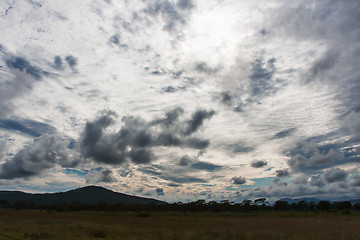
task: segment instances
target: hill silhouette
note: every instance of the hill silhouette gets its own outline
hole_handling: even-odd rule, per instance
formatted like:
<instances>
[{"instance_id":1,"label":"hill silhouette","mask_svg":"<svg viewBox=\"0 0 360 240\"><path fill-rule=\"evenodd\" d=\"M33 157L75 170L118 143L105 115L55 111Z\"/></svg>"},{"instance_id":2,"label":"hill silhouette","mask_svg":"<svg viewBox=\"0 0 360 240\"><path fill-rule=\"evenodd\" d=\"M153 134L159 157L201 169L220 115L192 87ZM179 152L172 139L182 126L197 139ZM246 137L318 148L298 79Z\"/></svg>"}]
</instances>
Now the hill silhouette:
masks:
<instances>
[{"instance_id":1,"label":"hill silhouette","mask_svg":"<svg viewBox=\"0 0 360 240\"><path fill-rule=\"evenodd\" d=\"M116 192L102 187L96 186L89 186L71 190L65 192L53 193L35 194L27 193L19 191L0 191L0 200L6 200L12 203L19 201L23 201L31 203L40 204L52 204L78 202L84 204L96 204L99 202L104 202L108 204L140 205L153 204L166 204L166 202L154 199L134 196L129 195Z\"/></svg>"},{"instance_id":2,"label":"hill silhouette","mask_svg":"<svg viewBox=\"0 0 360 240\"><path fill-rule=\"evenodd\" d=\"M317 203L321 201L328 201L326 200L322 200L315 198L295 198L297 199L289 198L283 198L279 200L281 201L285 201L291 204L292 203L297 203L301 201L305 201L310 203L311 202Z\"/></svg>"}]
</instances>

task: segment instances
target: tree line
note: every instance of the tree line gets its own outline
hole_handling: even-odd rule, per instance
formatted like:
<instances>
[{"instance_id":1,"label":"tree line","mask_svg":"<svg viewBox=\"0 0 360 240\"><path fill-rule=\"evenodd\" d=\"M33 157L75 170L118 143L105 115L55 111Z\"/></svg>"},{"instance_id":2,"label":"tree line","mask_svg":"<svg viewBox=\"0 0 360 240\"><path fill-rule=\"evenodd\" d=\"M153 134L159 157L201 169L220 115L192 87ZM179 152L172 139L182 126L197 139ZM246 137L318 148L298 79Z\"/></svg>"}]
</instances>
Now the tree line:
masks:
<instances>
[{"instance_id":1,"label":"tree line","mask_svg":"<svg viewBox=\"0 0 360 240\"><path fill-rule=\"evenodd\" d=\"M251 200L245 200L240 203L236 203L225 200L219 202L213 201L206 202L205 200L200 200L184 203L180 202L164 204L160 204L152 203L144 205L126 204L111 204L101 201L96 204L84 204L80 202L67 202L52 204L39 204L19 200L12 203L6 200L0 200L0 208L13 209L30 209L64 211L81 211L85 210L96 211L164 211L187 212L203 212L207 211L212 212L225 212L229 211L236 212L283 211L319 211L342 210L360 210L360 204L358 203L353 204L349 201L332 202L326 201L312 202L302 201L291 203L281 200L277 201L273 204L271 204L264 198L260 198L253 201Z\"/></svg>"}]
</instances>

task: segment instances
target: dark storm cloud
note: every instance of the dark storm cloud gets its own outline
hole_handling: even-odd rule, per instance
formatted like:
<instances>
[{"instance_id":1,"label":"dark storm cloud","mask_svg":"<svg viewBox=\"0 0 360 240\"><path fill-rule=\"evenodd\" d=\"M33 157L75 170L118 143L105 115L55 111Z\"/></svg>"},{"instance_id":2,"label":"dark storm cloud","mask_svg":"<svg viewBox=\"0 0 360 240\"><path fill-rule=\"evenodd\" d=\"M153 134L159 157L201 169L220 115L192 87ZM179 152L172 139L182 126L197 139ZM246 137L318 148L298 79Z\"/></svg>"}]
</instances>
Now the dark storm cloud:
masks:
<instances>
[{"instance_id":1,"label":"dark storm cloud","mask_svg":"<svg viewBox=\"0 0 360 240\"><path fill-rule=\"evenodd\" d=\"M195 70L202 73L212 74L217 72L220 69L209 67L208 64L205 62L200 62L195 64Z\"/></svg>"},{"instance_id":2,"label":"dark storm cloud","mask_svg":"<svg viewBox=\"0 0 360 240\"><path fill-rule=\"evenodd\" d=\"M325 55L321 58L314 62L311 68L308 73L308 77L307 82L309 82L315 79L323 80L327 80L328 76L329 77L327 72L332 69L335 65L338 58L339 58L339 54L330 51L325 53Z\"/></svg>"},{"instance_id":3,"label":"dark storm cloud","mask_svg":"<svg viewBox=\"0 0 360 240\"><path fill-rule=\"evenodd\" d=\"M165 23L163 27L164 30L170 32L175 32L179 31L179 28L187 23L187 18L189 13L194 7L191 1L182 0L175 3L167 1L168 0L162 1L157 0L149 3L147 7L144 11L147 14L151 16L161 16Z\"/></svg>"},{"instance_id":4,"label":"dark storm cloud","mask_svg":"<svg viewBox=\"0 0 360 240\"><path fill-rule=\"evenodd\" d=\"M137 169L142 172L164 180L172 182L169 184L172 184L178 186L184 183L204 183L207 181L206 180L196 177L186 175L188 174L183 174L182 175L183 171L178 171L175 173L171 171L169 171L169 169L164 171L164 169L162 168L158 168L160 167L155 165L152 165L144 167ZM195 159L191 159L191 161L198 161ZM189 166L190 162L188 165L184 165L183 167L185 166ZM188 168L187 171L189 170Z\"/></svg>"},{"instance_id":5,"label":"dark storm cloud","mask_svg":"<svg viewBox=\"0 0 360 240\"><path fill-rule=\"evenodd\" d=\"M176 123L177 123L180 117L184 112L184 111L182 108L178 107L170 111L169 111L165 114L165 118L159 119L154 120L153 123L155 125L159 124L165 126L166 128L170 128L171 127Z\"/></svg>"},{"instance_id":6,"label":"dark storm cloud","mask_svg":"<svg viewBox=\"0 0 360 240\"><path fill-rule=\"evenodd\" d=\"M252 67L252 73L249 77L251 81L250 81L252 89L252 95L255 96L262 96L267 95L274 91L274 87L272 82L272 78L274 73L276 69L274 63L275 63L275 59L273 58L271 59L270 59L265 63L263 59L257 59L253 62Z\"/></svg>"},{"instance_id":7,"label":"dark storm cloud","mask_svg":"<svg viewBox=\"0 0 360 240\"><path fill-rule=\"evenodd\" d=\"M325 180L327 183L331 183L336 182L343 181L347 178L348 174L346 171L338 168L334 168L326 171L323 176Z\"/></svg>"},{"instance_id":8,"label":"dark storm cloud","mask_svg":"<svg viewBox=\"0 0 360 240\"><path fill-rule=\"evenodd\" d=\"M180 136L178 136L170 132L167 132L163 133L159 133L159 134L156 139L157 144L161 146L181 146L183 145L183 141Z\"/></svg>"},{"instance_id":9,"label":"dark storm cloud","mask_svg":"<svg viewBox=\"0 0 360 240\"><path fill-rule=\"evenodd\" d=\"M162 179L172 181L179 184L188 183L204 183L208 182L204 179L190 176L163 176Z\"/></svg>"},{"instance_id":10,"label":"dark storm cloud","mask_svg":"<svg viewBox=\"0 0 360 240\"><path fill-rule=\"evenodd\" d=\"M191 157L187 155L184 156L179 159L178 164L178 166L185 167L189 167L189 169L205 171L211 172L219 170L223 168L222 166L217 165L210 163L202 161L200 161L195 157Z\"/></svg>"},{"instance_id":11,"label":"dark storm cloud","mask_svg":"<svg viewBox=\"0 0 360 240\"><path fill-rule=\"evenodd\" d=\"M267 30L264 28L260 30L260 32L264 37L267 33Z\"/></svg>"},{"instance_id":12,"label":"dark storm cloud","mask_svg":"<svg viewBox=\"0 0 360 240\"><path fill-rule=\"evenodd\" d=\"M359 141L360 139L360 111L353 111L346 115L343 121L343 125L346 130L346 132L352 136L353 140Z\"/></svg>"},{"instance_id":13,"label":"dark storm cloud","mask_svg":"<svg viewBox=\"0 0 360 240\"><path fill-rule=\"evenodd\" d=\"M132 178L134 176L134 172L131 170L125 168L121 168L116 172L120 175L119 176L123 177Z\"/></svg>"},{"instance_id":14,"label":"dark storm cloud","mask_svg":"<svg viewBox=\"0 0 360 240\"><path fill-rule=\"evenodd\" d=\"M42 7L42 4L39 2L31 0L29 0L27 1L33 5L33 6L38 7Z\"/></svg>"},{"instance_id":15,"label":"dark storm cloud","mask_svg":"<svg viewBox=\"0 0 360 240\"><path fill-rule=\"evenodd\" d=\"M321 176L322 175L313 175L312 177L311 175L310 184L310 185L315 186L321 187L325 185L325 184Z\"/></svg>"},{"instance_id":16,"label":"dark storm cloud","mask_svg":"<svg viewBox=\"0 0 360 240\"><path fill-rule=\"evenodd\" d=\"M113 123L113 117L117 117L116 116L115 112L109 111L106 111L102 112L100 117L93 122L87 122L85 129L83 133L82 143L85 148L86 152L91 151L92 151L91 148L94 148L96 143L100 140L103 134L103 130Z\"/></svg>"},{"instance_id":17,"label":"dark storm cloud","mask_svg":"<svg viewBox=\"0 0 360 240\"><path fill-rule=\"evenodd\" d=\"M103 163L114 164L119 164L123 163L126 159L127 155L125 151L126 146L118 145L122 142L117 143L117 136L113 134L105 134L104 130L114 122L115 113L111 111L105 111L93 122L87 122L84 130L82 135L80 148L82 153L84 157L88 158L92 158L94 161Z\"/></svg>"},{"instance_id":18,"label":"dark storm cloud","mask_svg":"<svg viewBox=\"0 0 360 240\"><path fill-rule=\"evenodd\" d=\"M138 149L130 151L129 155L131 159L134 163L139 164L150 163L153 159L154 161L155 157L153 153L149 150L143 149Z\"/></svg>"},{"instance_id":19,"label":"dark storm cloud","mask_svg":"<svg viewBox=\"0 0 360 240\"><path fill-rule=\"evenodd\" d=\"M224 103L230 106L230 102L231 103L235 104L234 111L237 112L244 112L249 105L256 103L261 103L262 98L268 97L273 95L280 89L286 85L286 81L275 76L277 69L275 65L276 59L272 58L267 59L262 56L255 59L250 65L251 72L248 78L248 83L241 88L247 93L248 97L239 101L240 102L235 102L235 99L229 99L233 101L227 101L231 95L227 96L227 94L223 95L223 99Z\"/></svg>"},{"instance_id":20,"label":"dark storm cloud","mask_svg":"<svg viewBox=\"0 0 360 240\"><path fill-rule=\"evenodd\" d=\"M171 74L172 78L177 79L181 77L184 72L184 70L179 70L175 71L171 71Z\"/></svg>"},{"instance_id":21,"label":"dark storm cloud","mask_svg":"<svg viewBox=\"0 0 360 240\"><path fill-rule=\"evenodd\" d=\"M188 121L187 128L184 133L186 135L190 135L198 130L203 124L204 120L211 118L215 113L213 110L209 111L199 109L201 110L196 111L192 116L192 119Z\"/></svg>"},{"instance_id":22,"label":"dark storm cloud","mask_svg":"<svg viewBox=\"0 0 360 240\"><path fill-rule=\"evenodd\" d=\"M285 130L277 133L273 138L276 139L287 137L292 135L296 130L296 128L291 128L286 130Z\"/></svg>"},{"instance_id":23,"label":"dark storm cloud","mask_svg":"<svg viewBox=\"0 0 360 240\"><path fill-rule=\"evenodd\" d=\"M152 75L157 75L158 76L166 74L166 71L162 69L158 69L151 72Z\"/></svg>"},{"instance_id":24,"label":"dark storm cloud","mask_svg":"<svg viewBox=\"0 0 360 240\"><path fill-rule=\"evenodd\" d=\"M127 48L128 46L128 45L121 42L121 38L119 34L116 34L112 35L109 39L109 43L116 45L123 48Z\"/></svg>"},{"instance_id":25,"label":"dark storm cloud","mask_svg":"<svg viewBox=\"0 0 360 240\"><path fill-rule=\"evenodd\" d=\"M0 139L0 157L1 157L7 148L7 140L6 142L3 138L1 141Z\"/></svg>"},{"instance_id":26,"label":"dark storm cloud","mask_svg":"<svg viewBox=\"0 0 360 240\"><path fill-rule=\"evenodd\" d=\"M73 153L69 146L71 142L71 139L62 136L54 135L44 134L34 140L33 144L20 150L14 157L5 161L0 167L0 178L5 179L24 178L40 174L43 170L55 167L57 165L64 167L74 167L80 162Z\"/></svg>"},{"instance_id":27,"label":"dark storm cloud","mask_svg":"<svg viewBox=\"0 0 360 240\"><path fill-rule=\"evenodd\" d=\"M197 160L195 159L190 157L186 155L187 156L184 156L179 160L178 165L183 166L188 166L193 162Z\"/></svg>"},{"instance_id":28,"label":"dark storm cloud","mask_svg":"<svg viewBox=\"0 0 360 240\"><path fill-rule=\"evenodd\" d=\"M156 190L156 194L159 196L161 196L165 195L163 189L161 188L157 188Z\"/></svg>"},{"instance_id":29,"label":"dark storm cloud","mask_svg":"<svg viewBox=\"0 0 360 240\"><path fill-rule=\"evenodd\" d=\"M242 102L240 102L235 108L234 106L234 111L237 112L244 112L244 108L246 107L246 103Z\"/></svg>"},{"instance_id":30,"label":"dark storm cloud","mask_svg":"<svg viewBox=\"0 0 360 240\"><path fill-rule=\"evenodd\" d=\"M360 3L356 1L328 0L318 0L311 3L305 3L301 1L292 6L288 5L276 10L277 14L275 18L268 22L272 31L286 31L284 33L288 37L293 37L298 40L313 39L322 40L327 39L325 43L330 44L338 41L339 46L333 46L333 48L338 48L348 44L356 42L359 39L360 31L356 23L360 21L360 17L358 13L360 8Z\"/></svg>"},{"instance_id":31,"label":"dark storm cloud","mask_svg":"<svg viewBox=\"0 0 360 240\"><path fill-rule=\"evenodd\" d=\"M160 125L163 129L159 133L155 134L154 142L156 145L169 146L181 146L198 149L202 149L207 148L210 142L207 140L200 139L195 137L188 137L198 131L203 124L204 120L209 119L216 113L212 110L208 111L208 110L201 109L194 112L190 120L185 120L179 121L180 116L185 112L182 108L176 108L168 112L167 111L165 118L153 120L150 124L152 126Z\"/></svg>"},{"instance_id":32,"label":"dark storm cloud","mask_svg":"<svg viewBox=\"0 0 360 240\"><path fill-rule=\"evenodd\" d=\"M2 16L6 15L5 16L9 14L10 10L12 10L15 4L15 2L8 2L8 4L5 4L8 6L4 7L4 15L2 15ZM1 46L0 44L0 48L1 50Z\"/></svg>"},{"instance_id":33,"label":"dark storm cloud","mask_svg":"<svg viewBox=\"0 0 360 240\"><path fill-rule=\"evenodd\" d=\"M326 141L329 136L321 136L318 138L312 138L306 141L300 143L293 149L287 154L290 158L288 161L288 164L293 171L309 172L318 170L341 164L348 162L353 162L357 160L350 156L346 156L346 152L343 147L345 147L343 143L335 144L321 144L322 141Z\"/></svg>"},{"instance_id":34,"label":"dark storm cloud","mask_svg":"<svg viewBox=\"0 0 360 240\"><path fill-rule=\"evenodd\" d=\"M89 172L89 170L79 170L67 168L62 171L66 174L72 175L83 176L84 176L88 174Z\"/></svg>"},{"instance_id":35,"label":"dark storm cloud","mask_svg":"<svg viewBox=\"0 0 360 240\"><path fill-rule=\"evenodd\" d=\"M230 92L222 92L221 95L221 102L225 104L225 105L229 105L229 107L232 103L232 97Z\"/></svg>"},{"instance_id":36,"label":"dark storm cloud","mask_svg":"<svg viewBox=\"0 0 360 240\"><path fill-rule=\"evenodd\" d=\"M148 122L140 118L132 116L126 116L122 118L123 125L119 131L114 133L106 133L105 129L112 124L116 115L114 112L108 111L103 112L95 121L87 123L82 136L80 149L83 155L87 158L92 158L94 161L109 164L121 164L129 159L136 164L146 164L156 159L156 155L152 151L152 147L164 146L187 147L187 148L204 149L209 145L209 141L190 136L197 131L202 126L205 119L209 119L214 113L213 111L201 110L196 111L192 116L190 120L180 120L180 116L184 113L182 108L175 108L165 114L164 118L157 119Z\"/></svg>"},{"instance_id":37,"label":"dark storm cloud","mask_svg":"<svg viewBox=\"0 0 360 240\"><path fill-rule=\"evenodd\" d=\"M57 69L61 69L63 68L63 64L62 60L60 56L55 56L54 59L54 67Z\"/></svg>"},{"instance_id":38,"label":"dark storm cloud","mask_svg":"<svg viewBox=\"0 0 360 240\"><path fill-rule=\"evenodd\" d=\"M0 116L5 116L12 112L13 110L12 100L23 95L24 94L32 91L34 84L39 81L45 76L49 76L50 73L41 69L23 57L13 55L12 53L6 51L5 47L0 47L0 55L2 59L5 63L7 67L6 71L0 72L0 79L4 80L0 82Z\"/></svg>"},{"instance_id":39,"label":"dark storm cloud","mask_svg":"<svg viewBox=\"0 0 360 240\"><path fill-rule=\"evenodd\" d=\"M289 184L286 182L284 182L279 179L281 178L275 178L274 181L273 181L276 186L283 187L285 187Z\"/></svg>"},{"instance_id":40,"label":"dark storm cloud","mask_svg":"<svg viewBox=\"0 0 360 240\"><path fill-rule=\"evenodd\" d=\"M162 93L173 93L181 91L185 91L186 89L186 87L184 86L176 87L170 86L166 86L168 87L163 87L161 90Z\"/></svg>"},{"instance_id":41,"label":"dark storm cloud","mask_svg":"<svg viewBox=\"0 0 360 240\"><path fill-rule=\"evenodd\" d=\"M294 169L304 170L309 169L322 169L340 162L343 158L344 158L342 154L333 149L332 149L327 153L323 154L318 152L308 158L303 155L299 154L298 154L291 158L288 162L289 166L293 168Z\"/></svg>"},{"instance_id":42,"label":"dark storm cloud","mask_svg":"<svg viewBox=\"0 0 360 240\"><path fill-rule=\"evenodd\" d=\"M195 149L204 149L208 147L210 143L210 141L208 140L204 140L196 138L189 138L184 142L183 146L184 146Z\"/></svg>"},{"instance_id":43,"label":"dark storm cloud","mask_svg":"<svg viewBox=\"0 0 360 240\"><path fill-rule=\"evenodd\" d=\"M65 60L68 64L70 68L74 69L76 67L77 63L77 59L71 55L69 55L65 57Z\"/></svg>"},{"instance_id":44,"label":"dark storm cloud","mask_svg":"<svg viewBox=\"0 0 360 240\"><path fill-rule=\"evenodd\" d=\"M147 174L155 176L161 176L163 173L159 171L160 170L153 166L146 166L148 167L144 167L140 169L139 170Z\"/></svg>"},{"instance_id":45,"label":"dark storm cloud","mask_svg":"<svg viewBox=\"0 0 360 240\"><path fill-rule=\"evenodd\" d=\"M277 178L288 177L290 175L287 169L283 169L281 170L276 170L276 176Z\"/></svg>"},{"instance_id":46,"label":"dark storm cloud","mask_svg":"<svg viewBox=\"0 0 360 240\"><path fill-rule=\"evenodd\" d=\"M114 34L116 35L111 36L109 40L110 42L116 45L120 44L120 35L118 34Z\"/></svg>"},{"instance_id":47,"label":"dark storm cloud","mask_svg":"<svg viewBox=\"0 0 360 240\"><path fill-rule=\"evenodd\" d=\"M164 88L163 87L162 92L171 93L178 91L177 90L177 89L171 86L168 86Z\"/></svg>"},{"instance_id":48,"label":"dark storm cloud","mask_svg":"<svg viewBox=\"0 0 360 240\"><path fill-rule=\"evenodd\" d=\"M260 187L254 190L249 191L247 197L252 196L268 196L270 197L277 196L277 198L290 197L296 197L296 198L308 196L316 196L321 199L331 199L333 200L342 198L343 199L358 198L357 193L356 183L358 171L354 170L347 172L343 170L334 168L326 171L323 174L311 175L310 179L307 175L301 175L290 181L289 183L282 181L278 178L274 179L274 184L268 186L264 188Z\"/></svg>"},{"instance_id":49,"label":"dark storm cloud","mask_svg":"<svg viewBox=\"0 0 360 240\"><path fill-rule=\"evenodd\" d=\"M356 175L352 177L351 181L351 185L356 187L360 187L360 175Z\"/></svg>"},{"instance_id":50,"label":"dark storm cloud","mask_svg":"<svg viewBox=\"0 0 360 240\"><path fill-rule=\"evenodd\" d=\"M25 72L33 77L34 79L39 80L43 77L41 76L47 73L46 72L41 70L41 69L30 64L30 62L24 58L20 57L13 57L7 60L6 59L6 64L9 68L14 69L21 70L19 71Z\"/></svg>"},{"instance_id":51,"label":"dark storm cloud","mask_svg":"<svg viewBox=\"0 0 360 240\"><path fill-rule=\"evenodd\" d=\"M170 187L180 187L181 185L182 184L170 183L167 185Z\"/></svg>"},{"instance_id":52,"label":"dark storm cloud","mask_svg":"<svg viewBox=\"0 0 360 240\"><path fill-rule=\"evenodd\" d=\"M344 160L343 158L342 162L347 163L353 162L355 163L359 161L360 159L360 149L357 145L353 145L354 144L354 141L350 141L349 144L345 144L345 145L349 145L351 144L353 146L349 147L345 147L340 150L342 150L344 155Z\"/></svg>"},{"instance_id":53,"label":"dark storm cloud","mask_svg":"<svg viewBox=\"0 0 360 240\"><path fill-rule=\"evenodd\" d=\"M8 81L2 81L0 83L0 116L5 116L9 113L12 112L12 106L11 101L16 98L22 95L28 91L31 91L31 85L33 84L33 80L32 78L28 78L22 74L17 72L15 76L13 77L6 76L3 78L4 80L7 78Z\"/></svg>"},{"instance_id":54,"label":"dark storm cloud","mask_svg":"<svg viewBox=\"0 0 360 240\"><path fill-rule=\"evenodd\" d=\"M113 174L112 170L106 168L100 167L101 168L91 169L89 172L85 177L86 183L88 184L107 183L116 182L116 179Z\"/></svg>"},{"instance_id":55,"label":"dark storm cloud","mask_svg":"<svg viewBox=\"0 0 360 240\"><path fill-rule=\"evenodd\" d=\"M21 134L27 135L33 137L39 137L41 134L46 133L53 133L57 130L55 128L47 124L27 119L0 119L0 128L10 131L12 131Z\"/></svg>"},{"instance_id":56,"label":"dark storm cloud","mask_svg":"<svg viewBox=\"0 0 360 240\"><path fill-rule=\"evenodd\" d=\"M231 144L224 146L233 152L234 153L247 153L251 152L256 148L248 146L244 143L240 142L240 143Z\"/></svg>"},{"instance_id":57,"label":"dark storm cloud","mask_svg":"<svg viewBox=\"0 0 360 240\"><path fill-rule=\"evenodd\" d=\"M255 168L260 168L267 165L267 162L264 160L259 160L257 161L253 161L251 164L252 167Z\"/></svg>"},{"instance_id":58,"label":"dark storm cloud","mask_svg":"<svg viewBox=\"0 0 360 240\"><path fill-rule=\"evenodd\" d=\"M239 176L241 177L234 177L232 178L233 184L238 185L242 185L246 183L247 182L246 178Z\"/></svg>"},{"instance_id":59,"label":"dark storm cloud","mask_svg":"<svg viewBox=\"0 0 360 240\"><path fill-rule=\"evenodd\" d=\"M200 161L199 162L193 163L191 166L192 169L203 170L211 172L218 170L222 168L222 166L216 165L211 163Z\"/></svg>"},{"instance_id":60,"label":"dark storm cloud","mask_svg":"<svg viewBox=\"0 0 360 240\"><path fill-rule=\"evenodd\" d=\"M194 8L196 6L194 5L192 0L180 0L178 1L177 2L177 6L181 8L182 9L188 9L190 10Z\"/></svg>"},{"instance_id":61,"label":"dark storm cloud","mask_svg":"<svg viewBox=\"0 0 360 240\"><path fill-rule=\"evenodd\" d=\"M343 107L348 111L360 111L360 96L358 93L360 89L360 71L359 67L360 61L360 50L359 46L360 30L357 24L360 20L359 9L360 11L360 1L325 0L313 1L316 4L300 2L292 6L283 6L276 10L276 17L273 17L266 28L271 30L270 32L282 35L282 37L291 38L298 42L307 41L323 42L324 51L314 48L315 58L308 68L303 70L302 82L307 84L320 85L325 84L327 88L336 91L335 99L342 102Z\"/></svg>"}]
</instances>

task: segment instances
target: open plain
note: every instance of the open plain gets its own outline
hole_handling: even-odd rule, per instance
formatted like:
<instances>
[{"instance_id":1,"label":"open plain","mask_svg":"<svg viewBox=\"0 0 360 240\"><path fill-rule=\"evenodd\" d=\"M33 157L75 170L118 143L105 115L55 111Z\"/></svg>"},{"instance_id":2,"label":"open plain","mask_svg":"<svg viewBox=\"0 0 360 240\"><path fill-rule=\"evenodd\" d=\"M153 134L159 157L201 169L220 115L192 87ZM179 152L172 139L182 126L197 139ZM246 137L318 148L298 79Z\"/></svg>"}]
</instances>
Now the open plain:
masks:
<instances>
[{"instance_id":1,"label":"open plain","mask_svg":"<svg viewBox=\"0 0 360 240\"><path fill-rule=\"evenodd\" d=\"M74 240L107 239L118 240L174 239L185 240L192 239L196 240L207 239L251 239L304 240L359 239L360 233L360 212L356 211L344 213L338 212L278 212L236 213L229 212L223 213L213 213L209 212L195 213L161 212L92 212L88 211L72 212L65 212L30 210L0 210L0 240L33 239L65 239Z\"/></svg>"}]
</instances>

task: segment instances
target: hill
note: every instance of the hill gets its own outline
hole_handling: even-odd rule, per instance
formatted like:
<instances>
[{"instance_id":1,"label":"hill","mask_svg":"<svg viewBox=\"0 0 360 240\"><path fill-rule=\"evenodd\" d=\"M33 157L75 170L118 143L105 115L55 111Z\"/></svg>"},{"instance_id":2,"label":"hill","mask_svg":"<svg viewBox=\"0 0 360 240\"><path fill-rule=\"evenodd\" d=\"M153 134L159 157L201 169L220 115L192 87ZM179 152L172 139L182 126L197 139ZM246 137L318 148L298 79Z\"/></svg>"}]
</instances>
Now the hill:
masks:
<instances>
[{"instance_id":1,"label":"hill","mask_svg":"<svg viewBox=\"0 0 360 240\"><path fill-rule=\"evenodd\" d=\"M350 200L350 201L352 205L355 204L360 204L360 199L353 199L355 200Z\"/></svg>"},{"instance_id":2,"label":"hill","mask_svg":"<svg viewBox=\"0 0 360 240\"><path fill-rule=\"evenodd\" d=\"M301 201L312 202L319 203L317 202L323 201L315 198L302 198L298 199L286 198L282 198L284 199L280 199L280 201L285 201L291 204L292 203L297 203Z\"/></svg>"},{"instance_id":3,"label":"hill","mask_svg":"<svg viewBox=\"0 0 360 240\"><path fill-rule=\"evenodd\" d=\"M108 204L115 204L117 203L127 205L135 204L136 205L144 205L152 203L155 204L166 204L166 202L160 201L155 199L133 196L115 192L105 188L96 186L89 186L68 191L66 192L53 193L35 194L27 193L19 191L0 191L0 200L6 200L13 203L19 200L31 203L40 204L54 204L68 202L66 203L75 202L79 202L83 204L96 204L99 202L104 202Z\"/></svg>"},{"instance_id":4,"label":"hill","mask_svg":"<svg viewBox=\"0 0 360 240\"><path fill-rule=\"evenodd\" d=\"M291 204L292 203L297 203L301 201L305 201L309 203L310 202L315 202L316 204L320 202L321 201L327 201L333 203L335 202L350 201L352 205L358 203L360 203L360 199L346 199L328 200L322 200L314 198L301 198L297 199L287 198L283 198L279 200L282 201L286 201Z\"/></svg>"}]
</instances>

